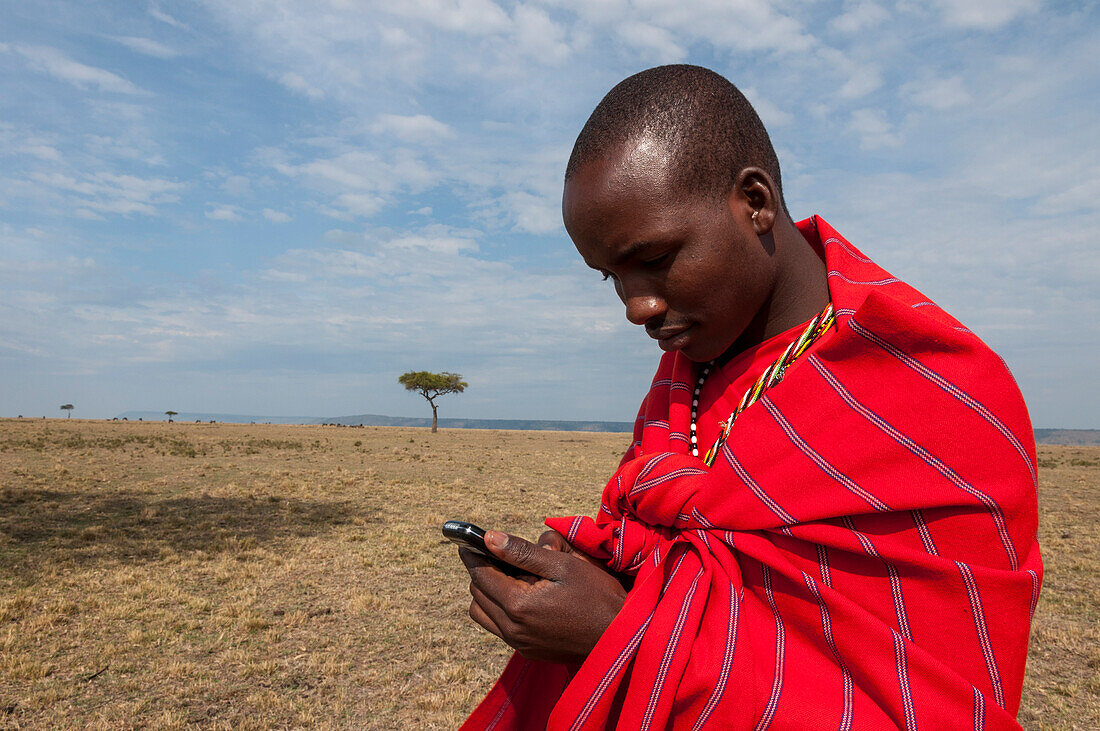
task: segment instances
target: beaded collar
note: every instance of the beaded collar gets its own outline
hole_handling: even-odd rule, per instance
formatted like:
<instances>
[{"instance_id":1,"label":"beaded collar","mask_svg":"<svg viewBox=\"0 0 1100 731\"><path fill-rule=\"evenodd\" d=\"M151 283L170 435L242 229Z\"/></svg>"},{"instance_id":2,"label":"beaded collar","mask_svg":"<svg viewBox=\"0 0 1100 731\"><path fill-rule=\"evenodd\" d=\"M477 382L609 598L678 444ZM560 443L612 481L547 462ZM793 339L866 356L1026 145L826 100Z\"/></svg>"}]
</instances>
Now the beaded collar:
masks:
<instances>
[{"instance_id":1,"label":"beaded collar","mask_svg":"<svg viewBox=\"0 0 1100 731\"><path fill-rule=\"evenodd\" d=\"M811 320L798 338L787 347L784 351L760 376L757 380L745 393L738 406L722 424L718 438L705 454L703 461L708 466L712 466L718 453L724 444L738 415L760 398L763 393L783 379L787 367L802 354L823 334L832 326L836 318L831 302ZM697 421L701 391L707 377L715 365L715 361L711 361L702 368L693 393L690 424L690 443L691 455L699 457L697 430Z\"/></svg>"}]
</instances>

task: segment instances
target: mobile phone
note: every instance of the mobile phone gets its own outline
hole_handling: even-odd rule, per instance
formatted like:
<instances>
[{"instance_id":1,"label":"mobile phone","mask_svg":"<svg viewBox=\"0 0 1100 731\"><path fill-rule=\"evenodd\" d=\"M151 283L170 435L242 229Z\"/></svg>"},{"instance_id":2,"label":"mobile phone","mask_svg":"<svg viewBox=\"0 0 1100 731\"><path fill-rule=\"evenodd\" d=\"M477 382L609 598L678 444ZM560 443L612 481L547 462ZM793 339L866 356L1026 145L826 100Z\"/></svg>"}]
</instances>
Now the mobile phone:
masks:
<instances>
[{"instance_id":1,"label":"mobile phone","mask_svg":"<svg viewBox=\"0 0 1100 731\"><path fill-rule=\"evenodd\" d=\"M506 562L493 555L485 545L485 530L471 523L457 520L447 520L442 527L442 532L444 536L459 546L473 551L484 557L490 562L509 576L531 576L529 572Z\"/></svg>"}]
</instances>

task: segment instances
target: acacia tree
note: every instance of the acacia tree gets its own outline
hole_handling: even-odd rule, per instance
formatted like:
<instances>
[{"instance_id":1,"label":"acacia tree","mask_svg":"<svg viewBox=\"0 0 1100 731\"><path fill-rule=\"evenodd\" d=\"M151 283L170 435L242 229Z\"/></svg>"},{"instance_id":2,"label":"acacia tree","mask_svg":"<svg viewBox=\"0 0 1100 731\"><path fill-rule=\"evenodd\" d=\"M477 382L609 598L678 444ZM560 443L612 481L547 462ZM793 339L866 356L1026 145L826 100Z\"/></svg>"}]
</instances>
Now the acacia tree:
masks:
<instances>
[{"instance_id":1,"label":"acacia tree","mask_svg":"<svg viewBox=\"0 0 1100 731\"><path fill-rule=\"evenodd\" d=\"M168 416L168 422L172 424L172 417L178 414L179 413L171 410L169 410L164 413Z\"/></svg>"},{"instance_id":2,"label":"acacia tree","mask_svg":"<svg viewBox=\"0 0 1100 731\"><path fill-rule=\"evenodd\" d=\"M443 395L463 392L468 384L460 379L462 375L448 372L436 373L424 371L415 372L411 371L401 375L398 380L407 390L419 392L431 405L433 413L431 433L437 433L437 406L435 399Z\"/></svg>"},{"instance_id":3,"label":"acacia tree","mask_svg":"<svg viewBox=\"0 0 1100 731\"><path fill-rule=\"evenodd\" d=\"M71 412L74 408L74 404L64 404L60 406L60 410L65 410L67 413L67 418L71 418Z\"/></svg>"}]
</instances>

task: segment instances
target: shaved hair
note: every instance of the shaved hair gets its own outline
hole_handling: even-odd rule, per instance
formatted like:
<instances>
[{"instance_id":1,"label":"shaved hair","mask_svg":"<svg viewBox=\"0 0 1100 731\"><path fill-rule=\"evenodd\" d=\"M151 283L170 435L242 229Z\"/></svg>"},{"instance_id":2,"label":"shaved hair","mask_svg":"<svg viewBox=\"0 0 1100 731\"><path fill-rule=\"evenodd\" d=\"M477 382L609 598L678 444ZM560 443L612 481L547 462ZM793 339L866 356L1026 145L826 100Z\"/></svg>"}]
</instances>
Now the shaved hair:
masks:
<instances>
[{"instance_id":1,"label":"shaved hair","mask_svg":"<svg viewBox=\"0 0 1100 731\"><path fill-rule=\"evenodd\" d=\"M720 196L728 194L741 171L750 166L760 167L771 176L778 189L779 200L784 209L779 163L770 139L758 115L744 95L728 80L711 70L691 65L667 65L648 69L625 79L611 89L595 109L577 138L566 169L565 180L569 181L582 166L594 160L609 158L619 146L631 141L646 138L658 141L672 154L674 169L672 173L676 189L686 193Z\"/></svg>"}]
</instances>

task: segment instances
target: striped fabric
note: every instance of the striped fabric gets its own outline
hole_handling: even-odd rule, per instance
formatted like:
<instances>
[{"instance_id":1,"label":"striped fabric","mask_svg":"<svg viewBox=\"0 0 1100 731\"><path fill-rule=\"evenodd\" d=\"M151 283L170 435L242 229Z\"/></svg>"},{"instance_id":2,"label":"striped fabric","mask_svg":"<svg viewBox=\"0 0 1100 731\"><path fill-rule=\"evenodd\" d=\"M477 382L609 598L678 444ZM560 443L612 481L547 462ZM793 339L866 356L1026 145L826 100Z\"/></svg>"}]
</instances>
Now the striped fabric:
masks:
<instances>
[{"instance_id":1,"label":"striped fabric","mask_svg":"<svg viewBox=\"0 0 1100 731\"><path fill-rule=\"evenodd\" d=\"M912 288L880 269L818 217L798 225L825 258L838 325L788 370L784 380L740 416L712 469L690 455L686 441L696 366L678 354L666 354L642 408L631 448L605 489L597 518L548 519L571 543L636 578L622 610L580 668L512 659L497 685L469 718L464 729L714 728L719 729L1016 728L1030 622L1041 586L1042 566L1036 539L1035 451L1027 410L1003 362L974 335ZM757 373L799 332L800 326L733 360L709 378L700 398L699 443L707 444Z\"/></svg>"}]
</instances>

